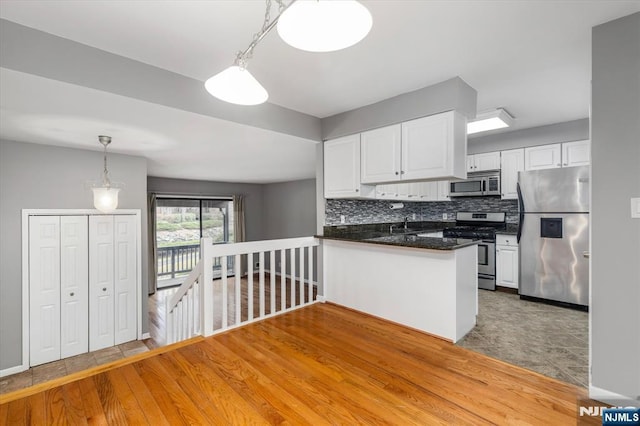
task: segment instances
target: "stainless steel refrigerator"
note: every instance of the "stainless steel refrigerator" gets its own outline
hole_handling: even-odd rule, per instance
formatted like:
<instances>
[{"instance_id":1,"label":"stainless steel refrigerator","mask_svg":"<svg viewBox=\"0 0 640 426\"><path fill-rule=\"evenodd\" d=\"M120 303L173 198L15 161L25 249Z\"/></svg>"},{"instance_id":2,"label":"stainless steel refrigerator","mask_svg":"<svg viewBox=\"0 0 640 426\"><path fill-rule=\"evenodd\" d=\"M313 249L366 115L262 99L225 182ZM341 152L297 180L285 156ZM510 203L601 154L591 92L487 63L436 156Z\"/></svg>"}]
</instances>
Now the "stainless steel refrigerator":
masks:
<instances>
[{"instance_id":1,"label":"stainless steel refrigerator","mask_svg":"<svg viewBox=\"0 0 640 426\"><path fill-rule=\"evenodd\" d=\"M588 260L589 240L589 166L581 166L546 170L519 172L518 187L520 222L518 235L519 247L519 295L585 306L589 303L589 264Z\"/></svg>"}]
</instances>

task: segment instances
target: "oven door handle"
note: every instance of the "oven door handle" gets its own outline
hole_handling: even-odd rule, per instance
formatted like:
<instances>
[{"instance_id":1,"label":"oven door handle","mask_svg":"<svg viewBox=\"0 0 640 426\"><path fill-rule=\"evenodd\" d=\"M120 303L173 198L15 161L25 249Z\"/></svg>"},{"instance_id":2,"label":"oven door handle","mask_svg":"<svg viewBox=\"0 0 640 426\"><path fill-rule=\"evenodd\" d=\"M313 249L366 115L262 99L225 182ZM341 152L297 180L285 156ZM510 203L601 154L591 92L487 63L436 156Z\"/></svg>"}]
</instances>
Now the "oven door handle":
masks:
<instances>
[{"instance_id":1,"label":"oven door handle","mask_svg":"<svg viewBox=\"0 0 640 426\"><path fill-rule=\"evenodd\" d=\"M487 183L486 179L483 179L482 182L482 193L484 194L486 191L486 183Z\"/></svg>"}]
</instances>

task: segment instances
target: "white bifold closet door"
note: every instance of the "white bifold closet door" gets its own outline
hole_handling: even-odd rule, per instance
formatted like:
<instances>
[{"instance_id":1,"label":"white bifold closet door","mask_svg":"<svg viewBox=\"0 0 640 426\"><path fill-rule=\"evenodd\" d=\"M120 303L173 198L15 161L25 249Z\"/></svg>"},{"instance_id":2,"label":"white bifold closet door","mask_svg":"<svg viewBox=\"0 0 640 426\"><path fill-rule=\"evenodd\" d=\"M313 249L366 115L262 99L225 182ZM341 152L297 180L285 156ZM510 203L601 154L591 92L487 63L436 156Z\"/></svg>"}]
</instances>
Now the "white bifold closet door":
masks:
<instances>
[{"instance_id":1,"label":"white bifold closet door","mask_svg":"<svg viewBox=\"0 0 640 426\"><path fill-rule=\"evenodd\" d=\"M89 313L89 350L93 351L137 339L137 329L136 308L137 304L136 289L136 258L135 217L126 215L120 216L97 216L89 216Z\"/></svg>"},{"instance_id":2,"label":"white bifold closet door","mask_svg":"<svg viewBox=\"0 0 640 426\"><path fill-rule=\"evenodd\" d=\"M88 273L87 269L88 247L87 216L30 216L29 223L30 330L30 365L37 365L86 352L88 347Z\"/></svg>"}]
</instances>

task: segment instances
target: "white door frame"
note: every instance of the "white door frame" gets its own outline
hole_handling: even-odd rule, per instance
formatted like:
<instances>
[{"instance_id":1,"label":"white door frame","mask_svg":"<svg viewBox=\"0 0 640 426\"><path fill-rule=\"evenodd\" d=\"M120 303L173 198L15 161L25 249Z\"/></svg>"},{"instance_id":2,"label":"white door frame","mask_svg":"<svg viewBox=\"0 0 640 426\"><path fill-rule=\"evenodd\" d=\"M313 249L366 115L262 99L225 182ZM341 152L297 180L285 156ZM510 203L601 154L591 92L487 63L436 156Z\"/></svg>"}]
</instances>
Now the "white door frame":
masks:
<instances>
[{"instance_id":1,"label":"white door frame","mask_svg":"<svg viewBox=\"0 0 640 426\"><path fill-rule=\"evenodd\" d=\"M2 370L0 377L28 370L29 366L29 340L30 336L29 311L29 220L29 216L48 215L64 216L69 215L85 215L89 216L94 215L104 215L106 214L94 209L22 209L22 350L22 364L6 370ZM108 214L111 215L134 215L136 218L136 243L138 248L136 266L137 270L136 277L137 281L136 298L137 322L137 340L143 339L142 326L141 291L142 283L142 264L141 209L120 209Z\"/></svg>"}]
</instances>

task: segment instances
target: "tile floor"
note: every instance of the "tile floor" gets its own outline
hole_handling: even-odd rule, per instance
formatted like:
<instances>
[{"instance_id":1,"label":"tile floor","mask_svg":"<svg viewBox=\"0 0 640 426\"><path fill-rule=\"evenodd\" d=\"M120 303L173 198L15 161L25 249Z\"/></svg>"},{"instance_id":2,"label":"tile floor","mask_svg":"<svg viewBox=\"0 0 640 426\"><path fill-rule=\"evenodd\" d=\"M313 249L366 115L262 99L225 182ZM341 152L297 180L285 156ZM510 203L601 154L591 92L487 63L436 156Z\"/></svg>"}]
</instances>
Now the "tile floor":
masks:
<instances>
[{"instance_id":1,"label":"tile floor","mask_svg":"<svg viewBox=\"0 0 640 426\"><path fill-rule=\"evenodd\" d=\"M139 353L148 351L149 347L142 341L134 341L93 352L91 352L34 367L24 372L1 378L0 379L0 394L10 392L24 388L43 382L114 361Z\"/></svg>"},{"instance_id":2,"label":"tile floor","mask_svg":"<svg viewBox=\"0 0 640 426\"><path fill-rule=\"evenodd\" d=\"M480 291L478 324L458 345L566 382L584 387L588 387L588 313L571 309L553 306L541 303L521 300L518 295L496 291Z\"/></svg>"}]
</instances>

